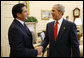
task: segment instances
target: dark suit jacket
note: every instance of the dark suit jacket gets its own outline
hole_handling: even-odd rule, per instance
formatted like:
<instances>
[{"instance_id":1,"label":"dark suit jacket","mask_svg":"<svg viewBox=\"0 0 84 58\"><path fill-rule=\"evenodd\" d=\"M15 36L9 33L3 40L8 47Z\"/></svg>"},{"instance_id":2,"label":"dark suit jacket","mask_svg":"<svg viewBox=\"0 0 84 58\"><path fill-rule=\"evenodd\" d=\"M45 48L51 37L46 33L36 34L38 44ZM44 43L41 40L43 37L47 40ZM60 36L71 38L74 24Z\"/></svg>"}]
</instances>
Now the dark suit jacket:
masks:
<instances>
[{"instance_id":1,"label":"dark suit jacket","mask_svg":"<svg viewBox=\"0 0 84 58\"><path fill-rule=\"evenodd\" d=\"M34 48L32 44L32 36L29 30L27 31L25 31L24 27L20 22L15 19L14 20L11 25L8 32L8 35L10 47L10 57L36 57L37 55L37 50L34 50Z\"/></svg>"},{"instance_id":2,"label":"dark suit jacket","mask_svg":"<svg viewBox=\"0 0 84 58\"><path fill-rule=\"evenodd\" d=\"M73 56L80 56L79 47L78 39L77 36L76 25L74 23L67 21L63 19L63 21L58 34L56 42L55 43L54 34L54 22L56 21L48 23L47 26L46 31L46 35L44 41L42 43L43 48L45 49L45 48L49 43L49 48L48 52L49 50L48 56L51 57L70 57L71 56L71 52ZM71 51L72 49L72 52Z\"/></svg>"}]
</instances>

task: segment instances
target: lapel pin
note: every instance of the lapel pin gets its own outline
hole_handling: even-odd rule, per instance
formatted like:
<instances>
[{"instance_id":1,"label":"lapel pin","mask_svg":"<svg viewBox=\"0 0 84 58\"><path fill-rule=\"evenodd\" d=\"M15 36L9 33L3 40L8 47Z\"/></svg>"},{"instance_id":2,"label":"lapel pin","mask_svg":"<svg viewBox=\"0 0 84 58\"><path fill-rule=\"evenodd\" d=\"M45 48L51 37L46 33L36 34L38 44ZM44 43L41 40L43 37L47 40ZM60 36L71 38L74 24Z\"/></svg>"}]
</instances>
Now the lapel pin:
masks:
<instances>
[{"instance_id":1,"label":"lapel pin","mask_svg":"<svg viewBox=\"0 0 84 58\"><path fill-rule=\"evenodd\" d=\"M64 29L65 31L65 26Z\"/></svg>"}]
</instances>

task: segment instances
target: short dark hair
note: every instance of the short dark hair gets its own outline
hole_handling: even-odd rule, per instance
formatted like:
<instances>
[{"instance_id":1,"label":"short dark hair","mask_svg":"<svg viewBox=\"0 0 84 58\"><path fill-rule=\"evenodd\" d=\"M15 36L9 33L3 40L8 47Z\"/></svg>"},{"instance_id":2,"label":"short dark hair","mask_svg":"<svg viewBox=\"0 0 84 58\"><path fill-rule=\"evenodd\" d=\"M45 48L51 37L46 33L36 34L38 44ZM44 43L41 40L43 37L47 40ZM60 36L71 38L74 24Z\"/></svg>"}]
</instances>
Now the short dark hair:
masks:
<instances>
[{"instance_id":1,"label":"short dark hair","mask_svg":"<svg viewBox=\"0 0 84 58\"><path fill-rule=\"evenodd\" d=\"M22 7L27 6L23 4L25 3L20 3L15 5L14 5L12 9L12 14L14 18L17 18L17 13L22 13L23 9L22 11Z\"/></svg>"}]
</instances>

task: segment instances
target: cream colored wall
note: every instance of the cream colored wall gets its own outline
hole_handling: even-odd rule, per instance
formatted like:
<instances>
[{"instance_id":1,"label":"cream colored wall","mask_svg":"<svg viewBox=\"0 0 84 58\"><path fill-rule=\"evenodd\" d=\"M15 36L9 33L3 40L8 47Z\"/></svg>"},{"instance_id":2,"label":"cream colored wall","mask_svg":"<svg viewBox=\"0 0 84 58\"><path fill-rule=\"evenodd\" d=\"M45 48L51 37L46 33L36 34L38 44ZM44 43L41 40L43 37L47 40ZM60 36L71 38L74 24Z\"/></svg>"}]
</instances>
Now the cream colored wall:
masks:
<instances>
[{"instance_id":1,"label":"cream colored wall","mask_svg":"<svg viewBox=\"0 0 84 58\"><path fill-rule=\"evenodd\" d=\"M10 52L10 49L8 39L8 29L10 25L13 20L12 13L11 14L12 10L13 4L14 6L17 2L18 4L18 1L1 1L1 57L8 57Z\"/></svg>"},{"instance_id":2,"label":"cream colored wall","mask_svg":"<svg viewBox=\"0 0 84 58\"><path fill-rule=\"evenodd\" d=\"M67 14L70 18L70 21L73 21L73 12L72 12L75 7L79 7L81 11L80 12L80 16L83 22L83 2L81 1L67 1L69 2L63 1L30 1L30 15L35 16L38 20L38 22L36 26L36 31L37 33L43 31L41 30L45 30L46 29L46 25L48 22L48 20L41 20L41 9L45 10L48 9L46 10L51 10L51 9L54 4L58 4L59 3L64 5L65 6L65 10L66 10L64 15L64 19L66 15L67 17ZM12 13L11 14L13 5L17 4L18 3L20 2L16 1L1 1L1 57L8 57L10 52L10 49L8 39L8 29L13 20ZM22 2L24 2L23 0ZM83 29L82 30L83 32Z\"/></svg>"},{"instance_id":3,"label":"cream colored wall","mask_svg":"<svg viewBox=\"0 0 84 58\"><path fill-rule=\"evenodd\" d=\"M29 1L30 3L30 14L31 16L35 16L38 20L40 22L37 23L37 27L36 31L37 33L43 31L41 30L45 30L46 29L46 25L48 22L48 20L41 20L41 12L42 8L44 10L51 10L51 9L54 4L61 4L65 6L65 13L63 17L65 18L67 15L71 18L68 20L73 22L73 9L77 7L80 8L80 17L82 21L83 19L83 1Z\"/></svg>"},{"instance_id":4,"label":"cream colored wall","mask_svg":"<svg viewBox=\"0 0 84 58\"><path fill-rule=\"evenodd\" d=\"M10 49L8 38L8 31L9 27L13 20L12 13L12 8L15 4L20 3L25 3L25 1L1 1L1 57L9 57Z\"/></svg>"}]
</instances>

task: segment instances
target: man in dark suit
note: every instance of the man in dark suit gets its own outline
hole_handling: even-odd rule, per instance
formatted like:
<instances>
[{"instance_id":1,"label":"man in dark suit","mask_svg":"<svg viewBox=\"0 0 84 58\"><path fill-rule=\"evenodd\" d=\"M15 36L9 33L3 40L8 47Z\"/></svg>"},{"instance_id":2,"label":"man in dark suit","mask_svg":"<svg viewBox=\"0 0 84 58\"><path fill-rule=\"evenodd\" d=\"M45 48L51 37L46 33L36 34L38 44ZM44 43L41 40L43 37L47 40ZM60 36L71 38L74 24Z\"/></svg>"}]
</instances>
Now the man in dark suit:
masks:
<instances>
[{"instance_id":1,"label":"man in dark suit","mask_svg":"<svg viewBox=\"0 0 84 58\"><path fill-rule=\"evenodd\" d=\"M21 3L14 5L12 9L12 12L14 19L9 29L8 34L9 41L10 47L10 57L36 57L37 55L38 54L39 54L38 50L34 49L32 42L32 35L30 31L25 24L24 20L26 20L28 15L27 10L25 5Z\"/></svg>"},{"instance_id":2,"label":"man in dark suit","mask_svg":"<svg viewBox=\"0 0 84 58\"><path fill-rule=\"evenodd\" d=\"M50 21L47 25L45 37L44 41L43 41L41 46L40 46L37 48L45 49L48 44L49 44L49 50L48 48L49 54L48 52L48 57L71 57L71 56L75 57L79 57L80 56L79 45L77 36L76 25L73 23L66 20L61 17L63 16L65 9L64 11L64 6L60 5L61 4L58 4L54 5L51 12L52 16L52 18L56 21L51 22Z\"/></svg>"}]
</instances>

